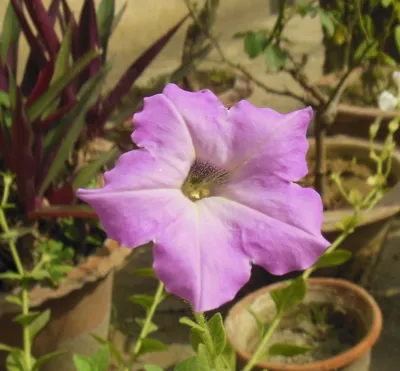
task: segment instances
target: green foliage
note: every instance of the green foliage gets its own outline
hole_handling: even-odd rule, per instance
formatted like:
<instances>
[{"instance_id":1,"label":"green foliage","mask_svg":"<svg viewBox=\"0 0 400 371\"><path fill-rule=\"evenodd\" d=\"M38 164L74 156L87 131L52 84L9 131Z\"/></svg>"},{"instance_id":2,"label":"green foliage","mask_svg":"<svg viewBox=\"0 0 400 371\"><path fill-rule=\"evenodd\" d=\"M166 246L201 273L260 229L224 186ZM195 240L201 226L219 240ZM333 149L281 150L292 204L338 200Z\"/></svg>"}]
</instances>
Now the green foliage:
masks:
<instances>
[{"instance_id":1,"label":"green foliage","mask_svg":"<svg viewBox=\"0 0 400 371\"><path fill-rule=\"evenodd\" d=\"M351 258L352 254L350 251L341 249L335 249L337 250L323 254L315 264L315 266L319 268L326 267L331 267L341 265L348 261Z\"/></svg>"},{"instance_id":2,"label":"green foliage","mask_svg":"<svg viewBox=\"0 0 400 371\"><path fill-rule=\"evenodd\" d=\"M311 351L315 348L312 347L295 345L296 344L282 343L276 343L269 347L269 348L267 352L269 357L270 356L280 356L291 357L306 353Z\"/></svg>"},{"instance_id":3,"label":"green foliage","mask_svg":"<svg viewBox=\"0 0 400 371\"><path fill-rule=\"evenodd\" d=\"M305 281L303 277L299 277L287 286L283 288L277 290L271 291L270 295L274 302L279 316L285 312L293 307L297 303L303 300L305 296L306 292L306 286Z\"/></svg>"},{"instance_id":4,"label":"green foliage","mask_svg":"<svg viewBox=\"0 0 400 371\"><path fill-rule=\"evenodd\" d=\"M73 359L77 371L107 371L109 366L110 358L110 353L108 345L103 345L91 356L86 356L74 354Z\"/></svg>"}]
</instances>

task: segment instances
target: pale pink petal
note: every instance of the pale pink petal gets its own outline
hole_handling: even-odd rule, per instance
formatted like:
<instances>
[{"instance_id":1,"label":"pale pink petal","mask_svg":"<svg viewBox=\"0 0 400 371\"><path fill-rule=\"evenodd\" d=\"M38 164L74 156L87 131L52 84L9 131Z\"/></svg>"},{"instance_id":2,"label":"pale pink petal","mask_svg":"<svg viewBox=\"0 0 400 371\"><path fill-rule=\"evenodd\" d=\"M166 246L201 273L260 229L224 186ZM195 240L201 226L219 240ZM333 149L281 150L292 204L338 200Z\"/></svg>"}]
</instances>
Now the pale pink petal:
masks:
<instances>
[{"instance_id":1,"label":"pale pink petal","mask_svg":"<svg viewBox=\"0 0 400 371\"><path fill-rule=\"evenodd\" d=\"M175 162L173 156L172 158L162 152L159 154L151 154L145 149L138 149L122 154L118 160L116 165L112 170L105 172L104 177L105 188L115 191L148 189L169 188L180 189L189 171L191 164L190 159L187 161ZM81 191L78 191L78 197L79 195Z\"/></svg>"},{"instance_id":2,"label":"pale pink petal","mask_svg":"<svg viewBox=\"0 0 400 371\"><path fill-rule=\"evenodd\" d=\"M152 241L160 235L168 225L174 223L174 221L192 203L182 193L180 190L172 189L159 189L115 191L107 187L102 189L90 190L80 189L77 196L91 205L98 215L109 238L116 240L122 245L128 247L136 247Z\"/></svg>"},{"instance_id":3,"label":"pale pink petal","mask_svg":"<svg viewBox=\"0 0 400 371\"><path fill-rule=\"evenodd\" d=\"M142 111L133 116L134 131L132 135L132 139L139 147L144 148L154 156L166 158L169 163L173 163L178 168L194 161L195 155L193 143L187 126L179 111L176 109L174 104L164 94L158 94L144 99L144 106Z\"/></svg>"},{"instance_id":4,"label":"pale pink petal","mask_svg":"<svg viewBox=\"0 0 400 371\"><path fill-rule=\"evenodd\" d=\"M248 256L254 264L260 265L272 274L281 275L293 271L308 269L316 261L329 245L329 242L324 239L320 233L313 233L292 224L289 224L269 216L255 209L237 202L220 197L211 197L203 200L208 206L219 220L223 220L227 229L234 231L237 241L233 244L237 249L245 250Z\"/></svg>"},{"instance_id":5,"label":"pale pink petal","mask_svg":"<svg viewBox=\"0 0 400 371\"><path fill-rule=\"evenodd\" d=\"M307 127L312 117L312 111L311 107L284 114L280 114L270 109L264 108L258 108L246 101L242 101L230 109L229 118L232 127L233 133L230 137L229 147L232 152L230 159L229 171L235 169L234 176L238 176L244 179L255 174L261 174L266 177L275 176L287 181L298 181L308 173L307 164L305 159L309 144L306 138Z\"/></svg>"},{"instance_id":6,"label":"pale pink petal","mask_svg":"<svg viewBox=\"0 0 400 371\"><path fill-rule=\"evenodd\" d=\"M286 182L278 178L270 177L265 177L261 172L248 178L242 179L236 179L232 178L225 184L215 188L215 195L220 196L241 203L270 217L278 220L284 223L294 226L314 235L320 236L323 219L323 205L320 195L314 190L310 188L304 188L294 183Z\"/></svg>"},{"instance_id":7,"label":"pale pink petal","mask_svg":"<svg viewBox=\"0 0 400 371\"><path fill-rule=\"evenodd\" d=\"M160 237L156 239L153 252L154 256L154 268L158 278L166 284L166 290L191 302L197 312L201 312L213 309L234 298L239 289L247 282L250 276L251 266L240 239L241 233L239 229L230 227L229 221L214 214L213 205L208 198L192 204L191 209L187 209L172 223L167 226Z\"/></svg>"}]
</instances>

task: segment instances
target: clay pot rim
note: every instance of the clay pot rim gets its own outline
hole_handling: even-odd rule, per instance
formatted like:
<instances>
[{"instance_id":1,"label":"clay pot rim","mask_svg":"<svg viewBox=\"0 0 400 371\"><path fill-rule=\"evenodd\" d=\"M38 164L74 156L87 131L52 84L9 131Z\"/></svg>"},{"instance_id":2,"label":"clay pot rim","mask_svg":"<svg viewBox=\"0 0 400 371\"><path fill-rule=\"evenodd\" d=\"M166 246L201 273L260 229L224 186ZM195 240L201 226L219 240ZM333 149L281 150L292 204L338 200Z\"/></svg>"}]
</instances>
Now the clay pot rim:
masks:
<instances>
[{"instance_id":1,"label":"clay pot rim","mask_svg":"<svg viewBox=\"0 0 400 371\"><path fill-rule=\"evenodd\" d=\"M392 217L400 211L400 203L399 205L381 206L377 206L367 213L363 215L363 218L357 227L368 225L378 221ZM326 145L336 146L337 148L344 147L354 147L363 148L369 151L369 141L364 139L351 137L344 135L337 135L326 138ZM339 209L337 210L329 211L324 211L324 220L322 226L322 231L326 233L331 232L339 231L336 225L341 219L343 217L352 215L353 213L351 209ZM400 150L395 150L393 157L394 162L398 163L400 169ZM379 150L383 146L377 143L375 147ZM314 143L314 138L309 138L309 143Z\"/></svg>"},{"instance_id":2,"label":"clay pot rim","mask_svg":"<svg viewBox=\"0 0 400 371\"><path fill-rule=\"evenodd\" d=\"M371 349L378 339L382 329L383 321L382 313L379 306L373 297L364 289L357 285L345 280L333 278L309 278L306 285L329 286L344 288L352 291L368 305L373 315L372 324L368 332L360 342L350 349L338 355L326 360L300 365L275 363L271 362L258 362L257 367L273 370L286 371L309 371L334 370L347 365L363 356ZM246 305L257 297L273 290L278 289L288 284L281 282L273 284L260 289L247 296L234 305L226 318L225 323L232 316L246 308ZM246 362L250 360L252 355L248 352L237 349L234 345L232 333L229 327L226 327L228 341L234 348L239 357Z\"/></svg>"},{"instance_id":3,"label":"clay pot rim","mask_svg":"<svg viewBox=\"0 0 400 371\"><path fill-rule=\"evenodd\" d=\"M110 239L106 239L102 248L99 249L96 254L89 256L86 261L78 265L70 272L66 276L59 286L55 288L47 287L43 287L38 284L33 287L30 292L30 304L33 308L39 306L49 300L63 297L74 291L78 290L88 283L93 282L105 277L124 262L125 259L132 253L133 249L122 247L115 241ZM4 297L10 294L3 293L0 298L0 314L8 312L13 312L19 308L15 305L6 301Z\"/></svg>"}]
</instances>

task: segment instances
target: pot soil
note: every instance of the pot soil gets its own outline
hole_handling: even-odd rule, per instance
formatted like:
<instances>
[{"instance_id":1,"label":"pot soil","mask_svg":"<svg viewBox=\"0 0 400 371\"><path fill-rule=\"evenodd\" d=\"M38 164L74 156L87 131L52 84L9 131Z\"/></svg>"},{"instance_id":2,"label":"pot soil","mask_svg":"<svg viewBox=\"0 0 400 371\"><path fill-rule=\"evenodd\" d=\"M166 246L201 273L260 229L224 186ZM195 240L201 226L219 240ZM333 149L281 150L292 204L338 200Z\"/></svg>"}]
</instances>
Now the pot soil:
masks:
<instances>
[{"instance_id":1,"label":"pot soil","mask_svg":"<svg viewBox=\"0 0 400 371\"><path fill-rule=\"evenodd\" d=\"M337 111L337 115L334 122L328 129L328 133L333 134L343 134L355 137L369 139L369 126L374 122L377 117L382 116L381 126L377 134L377 139L384 140L388 134L388 123L395 117L400 115L400 110L393 110L384 112L379 109L377 105L377 100L372 106L362 105L359 99L359 95L352 94L351 92L357 89L357 84L361 73L361 69L356 69L348 81L349 90L345 91L343 99L346 102L338 104ZM321 78L318 82L319 86L326 90L332 90L338 77L332 73ZM395 132L395 141L400 144L400 132Z\"/></svg>"},{"instance_id":2,"label":"pot soil","mask_svg":"<svg viewBox=\"0 0 400 371\"><path fill-rule=\"evenodd\" d=\"M307 281L308 290L305 299L285 315L280 325L272 337L268 345L280 342L312 347L312 351L293 357L273 357L259 361L256 369L260 370L267 369L271 371L369 371L371 349L377 340L382 328L382 314L375 300L362 288L344 280L327 278L312 278ZM259 290L241 300L231 310L225 321L228 340L233 346L239 358L239 364L244 365L251 357L261 339L260 330L253 315L249 312L248 308L266 324L273 319L276 313L275 305L270 296L270 291L284 287L285 283L278 283Z\"/></svg>"},{"instance_id":3,"label":"pot soil","mask_svg":"<svg viewBox=\"0 0 400 371\"><path fill-rule=\"evenodd\" d=\"M39 357L57 350L65 350L66 353L47 363L41 370L46 371L76 371L71 357L73 353L92 355L99 347L98 343L92 338L91 334L95 334L103 338L107 338L110 318L114 270L123 263L127 256L131 253L132 249L122 248L114 241L106 240L103 248L95 255L73 269L56 289L36 285L30 292L31 306L33 310L41 311L47 309L51 309L51 319L44 329L38 334L33 344L33 352L35 356ZM18 313L19 307L6 301L4 293L0 298L0 342L11 346L22 347L22 333L21 326L12 322L12 318ZM6 371L4 365L5 353L0 352L0 371Z\"/></svg>"}]
</instances>

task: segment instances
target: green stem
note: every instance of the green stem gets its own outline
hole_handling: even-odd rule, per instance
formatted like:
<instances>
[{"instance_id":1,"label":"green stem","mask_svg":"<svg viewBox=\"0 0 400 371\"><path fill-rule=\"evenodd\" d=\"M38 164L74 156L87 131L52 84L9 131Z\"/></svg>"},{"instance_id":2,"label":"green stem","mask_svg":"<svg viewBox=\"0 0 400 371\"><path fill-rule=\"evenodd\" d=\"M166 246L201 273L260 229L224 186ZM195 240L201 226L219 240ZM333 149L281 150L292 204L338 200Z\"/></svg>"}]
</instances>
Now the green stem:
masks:
<instances>
[{"instance_id":1,"label":"green stem","mask_svg":"<svg viewBox=\"0 0 400 371\"><path fill-rule=\"evenodd\" d=\"M25 272L14 240L12 239L8 241L8 242L12 256L18 272L21 276L22 280L22 291L21 300L22 314L25 315L29 314L29 291L28 282L24 280ZM3 195L0 207L0 223L2 230L3 228L4 233L8 234L10 230L8 225L4 211L7 205L12 179L10 176L4 175L4 186ZM31 356L32 347L29 327L24 325L23 326L23 342L24 352L25 366L28 371L32 369L32 354Z\"/></svg>"},{"instance_id":2,"label":"green stem","mask_svg":"<svg viewBox=\"0 0 400 371\"><path fill-rule=\"evenodd\" d=\"M257 364L260 360L262 356L266 353L265 349L268 342L281 321L282 315L278 314L275 318L274 320L269 327L266 333L263 337L260 343L255 352L250 360L246 365L242 371L249 371L253 369ZM268 371L265 368L264 371Z\"/></svg>"},{"instance_id":3,"label":"green stem","mask_svg":"<svg viewBox=\"0 0 400 371\"><path fill-rule=\"evenodd\" d=\"M150 308L147 313L145 320L137 341L135 345L133 353L131 358L129 362L129 367L131 367L137 358L142 345L143 341L147 336L149 332L149 328L151 324L157 307L161 300L163 294L164 288L164 284L160 281L159 281L157 290L152 304Z\"/></svg>"},{"instance_id":4,"label":"green stem","mask_svg":"<svg viewBox=\"0 0 400 371\"><path fill-rule=\"evenodd\" d=\"M212 338L209 329L207 322L203 313L197 313L193 310L194 315L197 323L204 331L205 337L204 341L207 348L210 353L210 354L214 355L214 350ZM214 358L213 361L214 363Z\"/></svg>"}]
</instances>

